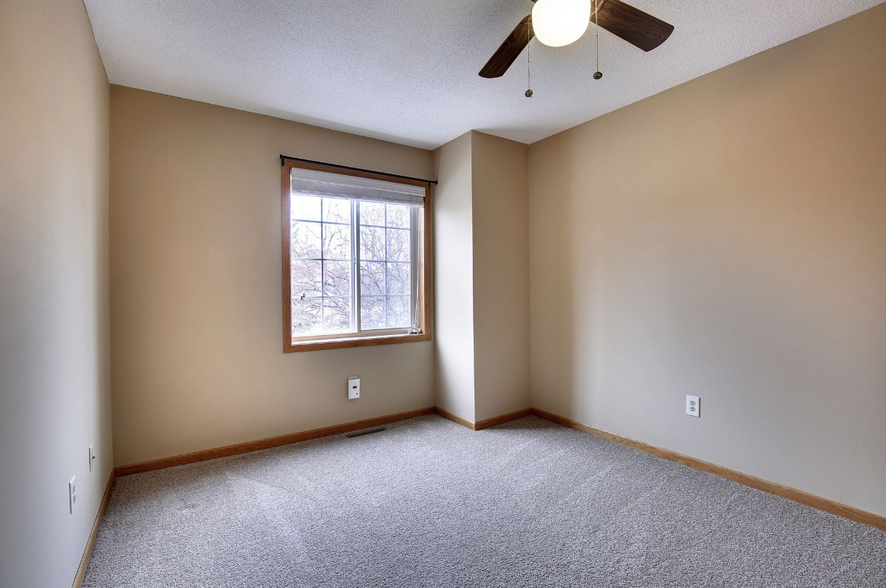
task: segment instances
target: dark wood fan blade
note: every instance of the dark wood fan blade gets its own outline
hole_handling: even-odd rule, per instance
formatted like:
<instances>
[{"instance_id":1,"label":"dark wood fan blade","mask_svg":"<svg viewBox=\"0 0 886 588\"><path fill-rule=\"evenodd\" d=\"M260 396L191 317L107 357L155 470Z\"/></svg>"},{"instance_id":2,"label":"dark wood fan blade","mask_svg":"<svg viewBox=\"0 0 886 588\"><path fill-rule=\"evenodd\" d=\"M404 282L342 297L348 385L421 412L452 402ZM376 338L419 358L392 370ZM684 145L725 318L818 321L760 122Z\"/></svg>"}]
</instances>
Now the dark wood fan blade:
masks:
<instances>
[{"instance_id":1,"label":"dark wood fan blade","mask_svg":"<svg viewBox=\"0 0 886 588\"><path fill-rule=\"evenodd\" d=\"M659 46L670 36L674 29L672 25L650 15L619 0L600 0L598 21L599 26L641 49L648 52ZM596 20L592 11L591 22Z\"/></svg>"},{"instance_id":2,"label":"dark wood fan blade","mask_svg":"<svg viewBox=\"0 0 886 588\"><path fill-rule=\"evenodd\" d=\"M526 47L534 35L531 20L531 15L527 15L515 28L478 74L483 78L495 78L500 77L504 74Z\"/></svg>"}]
</instances>

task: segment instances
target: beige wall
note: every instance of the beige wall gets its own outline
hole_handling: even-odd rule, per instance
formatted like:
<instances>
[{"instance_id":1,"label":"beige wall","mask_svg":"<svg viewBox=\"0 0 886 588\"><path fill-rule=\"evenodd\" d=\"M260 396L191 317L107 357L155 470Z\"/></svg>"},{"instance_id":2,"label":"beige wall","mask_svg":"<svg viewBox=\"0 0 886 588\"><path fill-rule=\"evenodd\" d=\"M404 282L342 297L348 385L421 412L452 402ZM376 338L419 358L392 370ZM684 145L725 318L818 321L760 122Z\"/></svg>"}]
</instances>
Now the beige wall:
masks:
<instances>
[{"instance_id":1,"label":"beige wall","mask_svg":"<svg viewBox=\"0 0 886 588\"><path fill-rule=\"evenodd\" d=\"M283 354L282 348L280 154L420 177L430 177L434 171L431 152L272 118L121 87L111 86L111 332L116 464L121 465L434 405L433 342ZM362 396L357 402L346 400L346 380L351 375L361 376Z\"/></svg>"},{"instance_id":2,"label":"beige wall","mask_svg":"<svg viewBox=\"0 0 886 588\"><path fill-rule=\"evenodd\" d=\"M474 334L472 181L472 131L433 151L438 183L434 191L434 197L435 337L436 405L472 423L475 419L474 378Z\"/></svg>"},{"instance_id":3,"label":"beige wall","mask_svg":"<svg viewBox=\"0 0 886 588\"><path fill-rule=\"evenodd\" d=\"M0 289L0 476L0 587L53 588L71 586L112 469L112 453L108 353L108 84L82 0L5 0L0 3ZM73 515L68 511L68 481L76 474L79 500ZM93 473L89 472L88 447L94 443L98 455Z\"/></svg>"},{"instance_id":4,"label":"beige wall","mask_svg":"<svg viewBox=\"0 0 886 588\"><path fill-rule=\"evenodd\" d=\"M886 516L886 303L886 4L543 141L530 147L532 405L596 426L881 514ZM684 416L684 394L702 396L702 419Z\"/></svg>"},{"instance_id":5,"label":"beige wall","mask_svg":"<svg viewBox=\"0 0 886 588\"><path fill-rule=\"evenodd\" d=\"M476 132L472 135L473 283L474 333L476 403L475 416L478 421L529 408L530 351L529 342L529 251L528 228L528 145Z\"/></svg>"},{"instance_id":6,"label":"beige wall","mask_svg":"<svg viewBox=\"0 0 886 588\"><path fill-rule=\"evenodd\" d=\"M439 183L435 193L436 359L436 385L437 405L462 418L475 422L529 407L528 191L527 186L528 146L475 131L471 131L434 151Z\"/></svg>"}]
</instances>

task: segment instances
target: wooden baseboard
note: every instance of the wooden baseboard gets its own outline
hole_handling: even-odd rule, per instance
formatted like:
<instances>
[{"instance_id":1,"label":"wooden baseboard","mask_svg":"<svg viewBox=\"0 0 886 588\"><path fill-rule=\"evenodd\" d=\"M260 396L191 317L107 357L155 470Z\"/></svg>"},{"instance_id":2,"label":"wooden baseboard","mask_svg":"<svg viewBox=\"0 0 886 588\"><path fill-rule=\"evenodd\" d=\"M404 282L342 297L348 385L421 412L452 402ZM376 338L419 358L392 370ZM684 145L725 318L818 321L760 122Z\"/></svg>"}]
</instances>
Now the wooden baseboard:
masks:
<instances>
[{"instance_id":1,"label":"wooden baseboard","mask_svg":"<svg viewBox=\"0 0 886 588\"><path fill-rule=\"evenodd\" d=\"M522 410L479 421L474 424L474 430L480 430L499 425L511 421L529 416L530 416L532 410L528 408Z\"/></svg>"},{"instance_id":2,"label":"wooden baseboard","mask_svg":"<svg viewBox=\"0 0 886 588\"><path fill-rule=\"evenodd\" d=\"M527 408L522 410L475 422L467 420L439 407L435 407L434 411L441 416L467 428L473 430L478 431L531 415L531 409Z\"/></svg>"},{"instance_id":3,"label":"wooden baseboard","mask_svg":"<svg viewBox=\"0 0 886 588\"><path fill-rule=\"evenodd\" d=\"M81 559L78 570L73 583L73 588L81 588L83 583L100 525L107 508L112 492L116 476L116 472L112 470L104 495L95 519L94 524Z\"/></svg>"},{"instance_id":4,"label":"wooden baseboard","mask_svg":"<svg viewBox=\"0 0 886 588\"><path fill-rule=\"evenodd\" d=\"M269 438L195 452L123 466L116 468L116 475L120 477L150 471L240 454L348 432L413 418L433 413L435 409L431 407L422 409L367 419Z\"/></svg>"},{"instance_id":5,"label":"wooden baseboard","mask_svg":"<svg viewBox=\"0 0 886 588\"><path fill-rule=\"evenodd\" d=\"M702 471L790 500L863 524L886 531L886 517L875 514L776 483L653 445L596 428L556 414L533 408L530 412L536 416L567 427L571 428L671 461Z\"/></svg>"},{"instance_id":6,"label":"wooden baseboard","mask_svg":"<svg viewBox=\"0 0 886 588\"><path fill-rule=\"evenodd\" d=\"M465 427L472 430L475 430L475 423L471 421L458 416L446 410L439 407L435 407L433 411L445 418Z\"/></svg>"}]
</instances>

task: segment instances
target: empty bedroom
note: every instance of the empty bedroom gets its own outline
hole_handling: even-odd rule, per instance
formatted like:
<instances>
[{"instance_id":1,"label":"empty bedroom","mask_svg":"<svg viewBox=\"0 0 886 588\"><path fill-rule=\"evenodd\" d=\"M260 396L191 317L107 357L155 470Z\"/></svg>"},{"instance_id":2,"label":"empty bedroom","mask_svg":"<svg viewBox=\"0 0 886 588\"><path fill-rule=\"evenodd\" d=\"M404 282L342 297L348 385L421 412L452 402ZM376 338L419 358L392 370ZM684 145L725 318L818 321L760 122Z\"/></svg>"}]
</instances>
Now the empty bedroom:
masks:
<instances>
[{"instance_id":1,"label":"empty bedroom","mask_svg":"<svg viewBox=\"0 0 886 588\"><path fill-rule=\"evenodd\" d=\"M886 588L886 4L881 0L704 1L700 0L254 0L0 0L0 588L515 588Z\"/></svg>"}]
</instances>

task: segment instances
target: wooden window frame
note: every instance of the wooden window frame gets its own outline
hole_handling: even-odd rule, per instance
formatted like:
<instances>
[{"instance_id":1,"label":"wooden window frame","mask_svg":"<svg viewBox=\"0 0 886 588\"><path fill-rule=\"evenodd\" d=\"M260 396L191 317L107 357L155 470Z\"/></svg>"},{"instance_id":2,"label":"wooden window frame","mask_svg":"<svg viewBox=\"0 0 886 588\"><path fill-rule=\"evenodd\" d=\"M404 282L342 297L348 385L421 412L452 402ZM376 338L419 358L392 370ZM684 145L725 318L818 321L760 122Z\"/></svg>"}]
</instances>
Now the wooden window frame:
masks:
<instances>
[{"instance_id":1,"label":"wooden window frame","mask_svg":"<svg viewBox=\"0 0 886 588\"><path fill-rule=\"evenodd\" d=\"M432 274L431 257L433 204L430 186L427 182L383 174L296 160L282 159L282 253L284 353L299 352L430 341L432 337ZM423 214L423 226L419 227L419 235L422 245L418 261L419 327L422 333L356 337L352 335L346 338L293 341L291 318L291 260L290 256L291 236L290 207L291 173L292 168L297 168L412 185L425 188L425 198Z\"/></svg>"}]
</instances>

